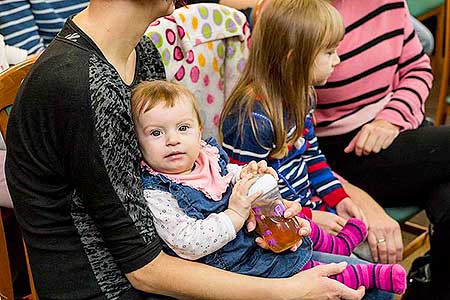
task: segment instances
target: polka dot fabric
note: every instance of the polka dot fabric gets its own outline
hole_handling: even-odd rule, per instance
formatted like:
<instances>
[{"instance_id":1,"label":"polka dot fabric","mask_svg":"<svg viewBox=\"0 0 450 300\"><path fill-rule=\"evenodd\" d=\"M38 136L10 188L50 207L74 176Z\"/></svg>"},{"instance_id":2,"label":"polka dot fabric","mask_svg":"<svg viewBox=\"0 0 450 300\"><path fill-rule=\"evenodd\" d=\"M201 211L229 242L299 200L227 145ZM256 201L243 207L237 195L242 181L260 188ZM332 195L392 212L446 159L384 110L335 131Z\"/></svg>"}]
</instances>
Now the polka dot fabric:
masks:
<instances>
[{"instance_id":1,"label":"polka dot fabric","mask_svg":"<svg viewBox=\"0 0 450 300\"><path fill-rule=\"evenodd\" d=\"M212 3L190 4L189 7L177 9L171 16L158 19L146 30L146 35L150 37L160 52L165 67L168 80L180 83L187 87L194 93L201 108L201 115L204 122L204 137L218 137L217 127L220 113L225 100L230 94L241 74L248 56L250 36L250 31L244 14L232 8Z\"/></svg>"}]
</instances>

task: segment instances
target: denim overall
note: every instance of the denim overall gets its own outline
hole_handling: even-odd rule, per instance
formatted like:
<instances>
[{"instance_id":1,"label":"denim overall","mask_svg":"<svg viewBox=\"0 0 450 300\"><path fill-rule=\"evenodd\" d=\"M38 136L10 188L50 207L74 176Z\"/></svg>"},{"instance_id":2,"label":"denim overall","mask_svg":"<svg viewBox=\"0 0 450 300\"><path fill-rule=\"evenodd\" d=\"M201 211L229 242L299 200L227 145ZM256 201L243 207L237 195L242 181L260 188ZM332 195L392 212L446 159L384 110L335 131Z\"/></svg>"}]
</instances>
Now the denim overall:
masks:
<instances>
[{"instance_id":1,"label":"denim overall","mask_svg":"<svg viewBox=\"0 0 450 300\"><path fill-rule=\"evenodd\" d=\"M312 243L309 237L303 238L303 242L296 252L287 251L277 254L269 250L265 250L259 247L255 242L256 235L253 232L249 233L242 229L236 234L236 238L217 251L202 258L199 261L218 268L242 274L274 278L288 277L299 272L302 267L311 259L312 253ZM224 211L228 206L228 200L231 194L232 188L230 184L220 201L214 201L208 198L201 192L190 187L175 183L162 175L152 175L147 171L143 170L141 177L144 185L144 189L157 189L171 193L176 199L180 208L190 217L198 219L205 219L212 213L218 213ZM227 173L228 156L217 143L216 140L211 138L205 142L219 149L219 161L221 172L224 177ZM177 255L166 245L163 246L164 251L169 254L175 256ZM200 247L207 247L207 245L197 245Z\"/></svg>"}]
</instances>

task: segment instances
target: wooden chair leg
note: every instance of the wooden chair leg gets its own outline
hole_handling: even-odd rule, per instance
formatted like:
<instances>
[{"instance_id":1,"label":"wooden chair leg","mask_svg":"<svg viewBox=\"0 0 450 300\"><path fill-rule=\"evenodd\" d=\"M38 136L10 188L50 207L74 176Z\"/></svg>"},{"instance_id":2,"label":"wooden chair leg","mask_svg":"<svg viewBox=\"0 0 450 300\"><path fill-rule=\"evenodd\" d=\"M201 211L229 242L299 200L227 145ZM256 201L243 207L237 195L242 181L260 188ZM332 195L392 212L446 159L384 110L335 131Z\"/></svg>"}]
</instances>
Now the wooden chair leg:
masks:
<instances>
[{"instance_id":1,"label":"wooden chair leg","mask_svg":"<svg viewBox=\"0 0 450 300\"><path fill-rule=\"evenodd\" d=\"M448 94L449 77L450 67L450 19L450 5L449 1L446 1L445 16L446 14L445 27L445 48L443 62L441 71L441 79L437 110L435 124L437 126L444 124L447 116L449 115L450 110L450 106L446 102L446 98Z\"/></svg>"},{"instance_id":2,"label":"wooden chair leg","mask_svg":"<svg viewBox=\"0 0 450 300\"><path fill-rule=\"evenodd\" d=\"M27 249L25 242L23 241L25 256L26 260L27 268L28 275L30 288L31 292L31 300L38 300L37 292L36 291L34 281L32 274L31 269L28 252Z\"/></svg>"}]
</instances>

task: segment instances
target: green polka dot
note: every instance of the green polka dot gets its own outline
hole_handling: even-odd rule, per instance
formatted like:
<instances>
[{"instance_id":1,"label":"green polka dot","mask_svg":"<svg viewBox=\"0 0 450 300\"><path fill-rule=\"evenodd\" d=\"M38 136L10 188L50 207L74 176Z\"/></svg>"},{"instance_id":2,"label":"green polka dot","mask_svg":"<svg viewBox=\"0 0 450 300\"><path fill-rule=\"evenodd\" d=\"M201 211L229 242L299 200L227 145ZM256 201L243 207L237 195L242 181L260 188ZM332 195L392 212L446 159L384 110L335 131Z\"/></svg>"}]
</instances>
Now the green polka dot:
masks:
<instances>
[{"instance_id":1,"label":"green polka dot","mask_svg":"<svg viewBox=\"0 0 450 300\"><path fill-rule=\"evenodd\" d=\"M225 70L224 65L223 63L219 68L219 74L221 79L223 79L225 74Z\"/></svg>"},{"instance_id":2,"label":"green polka dot","mask_svg":"<svg viewBox=\"0 0 450 300\"><path fill-rule=\"evenodd\" d=\"M224 44L220 43L217 47L217 52L219 57L223 59L224 58L225 50Z\"/></svg>"},{"instance_id":3,"label":"green polka dot","mask_svg":"<svg viewBox=\"0 0 450 300\"><path fill-rule=\"evenodd\" d=\"M200 7L199 8L199 12L202 18L206 19L208 16L208 11L206 7L202 6Z\"/></svg>"},{"instance_id":4,"label":"green polka dot","mask_svg":"<svg viewBox=\"0 0 450 300\"><path fill-rule=\"evenodd\" d=\"M226 20L226 30L229 32L233 33L237 32L238 28L234 20L230 18Z\"/></svg>"},{"instance_id":5,"label":"green polka dot","mask_svg":"<svg viewBox=\"0 0 450 300\"><path fill-rule=\"evenodd\" d=\"M202 33L205 38L210 38L211 36L211 26L208 24L204 24L202 28Z\"/></svg>"},{"instance_id":6,"label":"green polka dot","mask_svg":"<svg viewBox=\"0 0 450 300\"><path fill-rule=\"evenodd\" d=\"M223 17L219 10L215 9L213 12L213 17L215 24L220 25L221 25L223 21Z\"/></svg>"},{"instance_id":7,"label":"green polka dot","mask_svg":"<svg viewBox=\"0 0 450 300\"><path fill-rule=\"evenodd\" d=\"M226 8L221 8L221 12L222 11L224 15L230 15L230 10L229 10Z\"/></svg>"}]
</instances>

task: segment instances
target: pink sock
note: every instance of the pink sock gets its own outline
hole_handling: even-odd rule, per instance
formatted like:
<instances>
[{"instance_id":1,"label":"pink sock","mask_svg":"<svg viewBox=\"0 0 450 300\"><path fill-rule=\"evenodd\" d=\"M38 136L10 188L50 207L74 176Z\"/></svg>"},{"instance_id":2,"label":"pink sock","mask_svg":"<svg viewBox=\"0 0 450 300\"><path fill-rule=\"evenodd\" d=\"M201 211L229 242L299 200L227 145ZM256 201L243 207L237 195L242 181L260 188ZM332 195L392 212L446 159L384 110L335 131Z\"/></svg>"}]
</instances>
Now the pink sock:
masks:
<instances>
[{"instance_id":1,"label":"pink sock","mask_svg":"<svg viewBox=\"0 0 450 300\"><path fill-rule=\"evenodd\" d=\"M312 229L310 237L313 242L313 249L320 252L343 255L349 256L355 247L365 240L367 233L366 225L360 219L350 218L339 234L336 236L331 235L324 230L320 228L314 222L310 220L311 228Z\"/></svg>"},{"instance_id":2,"label":"pink sock","mask_svg":"<svg viewBox=\"0 0 450 300\"><path fill-rule=\"evenodd\" d=\"M369 289L376 288L382 290L399 294L404 294L406 287L406 271L401 265L397 264L358 264L354 265L348 265L342 273L335 275L329 277L343 283L349 287L355 289L362 285ZM321 264L320 262L310 260L301 270L305 270Z\"/></svg>"}]
</instances>

